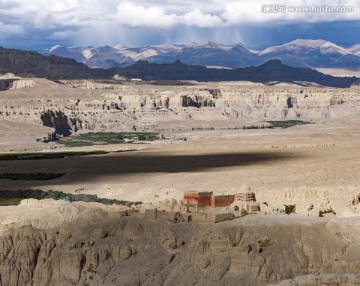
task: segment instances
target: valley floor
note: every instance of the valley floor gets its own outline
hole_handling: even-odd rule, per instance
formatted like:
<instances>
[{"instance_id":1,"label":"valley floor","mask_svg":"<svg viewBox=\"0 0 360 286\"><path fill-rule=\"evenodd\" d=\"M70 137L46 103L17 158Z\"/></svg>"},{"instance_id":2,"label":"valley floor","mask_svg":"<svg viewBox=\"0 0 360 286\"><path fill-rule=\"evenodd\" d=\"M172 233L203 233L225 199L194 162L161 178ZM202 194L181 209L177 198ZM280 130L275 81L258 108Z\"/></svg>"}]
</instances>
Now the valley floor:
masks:
<instances>
[{"instance_id":1,"label":"valley floor","mask_svg":"<svg viewBox=\"0 0 360 286\"><path fill-rule=\"evenodd\" d=\"M47 144L34 141L41 134L51 129L44 126L41 132L30 128L22 133L18 119L13 125L19 132L3 134L0 138L0 150L4 152L45 151L49 152L106 150L108 154L53 159L0 161L0 173L65 173L65 175L48 181L24 181L0 180L0 191L26 189L56 190L72 193L94 194L99 197L156 204L166 199L182 199L184 191L212 191L216 194L235 194L246 186L254 192L259 203L266 203L270 209L281 209L284 204L295 204L297 214L286 215L273 212L261 212L218 224L192 222L175 224L130 218L109 219L106 214L111 209L97 204L23 201L19 206L0 207L0 285L68 285L72 283L79 285L264 285L280 283L279 285L360 285L358 254L360 211L360 117L347 114L345 108L336 114L340 107L332 107L331 116L319 117L319 107L311 107L318 110L316 118L310 118L312 110L306 114L313 124L274 129L162 130L166 139L143 144L98 145L86 147L67 147L54 143ZM316 206L324 204L330 206L337 215L327 215L323 218L307 216L308 204ZM0 125L10 129L11 122L0 121ZM24 263L29 267L26 272L18 272ZM357 110L357 98L352 98L353 110ZM250 119L263 125L264 119ZM53 213L56 223L48 219Z\"/></svg>"},{"instance_id":2,"label":"valley floor","mask_svg":"<svg viewBox=\"0 0 360 286\"><path fill-rule=\"evenodd\" d=\"M81 147L81 150L93 150L97 149L114 150L136 149L137 151L106 154L102 155L71 157L60 159L0 161L0 173L12 172L21 173L35 172L40 173L66 173L62 177L49 181L18 181L2 180L1 189L13 189L36 188L44 190L59 190L72 193L79 190L83 193L95 194L100 197L133 201L156 202L166 199L181 199L184 191L212 191L216 193L234 194L245 184L255 193L259 201L270 203L275 206L281 206L286 203L297 203L303 209L308 202L315 204L328 197L336 214L345 216L358 213L355 209L350 209L347 200L359 190L360 182L358 175L360 168L360 129L356 118L346 120L329 120L310 125L300 126L283 129L216 131L187 132L181 135L187 138L186 142L178 140L155 141L149 144L134 144ZM80 148L60 148L56 150L80 150Z\"/></svg>"}]
</instances>

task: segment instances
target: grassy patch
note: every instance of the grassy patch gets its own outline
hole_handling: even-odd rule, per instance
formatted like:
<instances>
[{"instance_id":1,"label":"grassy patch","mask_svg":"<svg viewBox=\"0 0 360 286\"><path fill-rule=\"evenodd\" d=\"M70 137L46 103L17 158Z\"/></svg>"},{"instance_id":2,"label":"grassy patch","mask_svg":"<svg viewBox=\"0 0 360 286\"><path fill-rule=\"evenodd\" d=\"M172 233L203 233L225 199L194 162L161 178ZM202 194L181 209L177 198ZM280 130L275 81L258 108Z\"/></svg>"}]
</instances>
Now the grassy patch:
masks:
<instances>
[{"instance_id":1,"label":"grassy patch","mask_svg":"<svg viewBox=\"0 0 360 286\"><path fill-rule=\"evenodd\" d=\"M266 121L271 124L273 128L287 128L298 125L304 125L313 124L313 123L300 120L286 120L282 121Z\"/></svg>"},{"instance_id":2,"label":"grassy patch","mask_svg":"<svg viewBox=\"0 0 360 286\"><path fill-rule=\"evenodd\" d=\"M126 205L128 206L140 204L143 202L133 202L113 199L99 198L95 195L85 194L70 194L59 191L50 190L46 192L41 190L35 189L27 189L25 190L10 190L0 191L0 206L2 205L19 204L22 199L30 199L30 198L39 200L43 199L47 199L64 200L65 198L70 201L98 202L106 205L110 205L114 204L119 205Z\"/></svg>"},{"instance_id":3,"label":"grassy patch","mask_svg":"<svg viewBox=\"0 0 360 286\"><path fill-rule=\"evenodd\" d=\"M97 145L121 144L126 143L135 143L139 141L153 141L161 139L159 134L155 133L141 132L142 133L132 132L122 132L118 133L108 132L97 132L95 133L88 133L76 135L69 137L65 137L60 139L57 143L63 144L68 147L77 147Z\"/></svg>"},{"instance_id":4,"label":"grassy patch","mask_svg":"<svg viewBox=\"0 0 360 286\"><path fill-rule=\"evenodd\" d=\"M38 180L43 181L55 179L61 177L65 175L65 173L0 173L0 180L2 179L15 180Z\"/></svg>"},{"instance_id":5,"label":"grassy patch","mask_svg":"<svg viewBox=\"0 0 360 286\"><path fill-rule=\"evenodd\" d=\"M16 205L20 204L20 203L22 199L20 198L9 198L7 199L0 199L0 206L5 206Z\"/></svg>"},{"instance_id":6,"label":"grassy patch","mask_svg":"<svg viewBox=\"0 0 360 286\"><path fill-rule=\"evenodd\" d=\"M110 152L102 151L91 151L85 152L87 151L71 152L73 151L69 152L49 152L27 153L0 153L0 161L15 160L33 160L52 159L56 159L74 156L98 155L100 155L108 154Z\"/></svg>"},{"instance_id":7,"label":"grassy patch","mask_svg":"<svg viewBox=\"0 0 360 286\"><path fill-rule=\"evenodd\" d=\"M61 139L57 142L63 144L67 147L81 147L92 146L94 145L93 142L81 140L71 140L62 141L62 139Z\"/></svg>"}]
</instances>

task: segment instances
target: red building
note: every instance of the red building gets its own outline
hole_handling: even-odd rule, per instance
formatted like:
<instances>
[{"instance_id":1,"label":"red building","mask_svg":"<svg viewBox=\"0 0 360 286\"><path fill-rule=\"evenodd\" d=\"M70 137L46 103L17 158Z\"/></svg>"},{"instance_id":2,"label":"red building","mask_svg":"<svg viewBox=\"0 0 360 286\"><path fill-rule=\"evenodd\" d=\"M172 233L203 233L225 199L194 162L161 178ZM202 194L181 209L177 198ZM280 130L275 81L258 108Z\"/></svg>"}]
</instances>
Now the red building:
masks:
<instances>
[{"instance_id":1,"label":"red building","mask_svg":"<svg viewBox=\"0 0 360 286\"><path fill-rule=\"evenodd\" d=\"M204 208L209 207L213 208L220 207L225 207L229 206L233 203L235 199L235 195L223 195L215 196L214 197L213 192L185 192L184 195L184 200L183 200L185 205L192 205L197 207L198 208Z\"/></svg>"},{"instance_id":2,"label":"red building","mask_svg":"<svg viewBox=\"0 0 360 286\"><path fill-rule=\"evenodd\" d=\"M205 208L203 207L211 206L211 202L213 193L211 192L185 192L184 195L184 200L183 200L185 205L195 205L199 208Z\"/></svg>"},{"instance_id":3,"label":"red building","mask_svg":"<svg viewBox=\"0 0 360 286\"><path fill-rule=\"evenodd\" d=\"M235 196L236 195L220 195L216 196L212 195L211 203L211 207L213 208L220 207L225 207L229 206L234 202Z\"/></svg>"}]
</instances>

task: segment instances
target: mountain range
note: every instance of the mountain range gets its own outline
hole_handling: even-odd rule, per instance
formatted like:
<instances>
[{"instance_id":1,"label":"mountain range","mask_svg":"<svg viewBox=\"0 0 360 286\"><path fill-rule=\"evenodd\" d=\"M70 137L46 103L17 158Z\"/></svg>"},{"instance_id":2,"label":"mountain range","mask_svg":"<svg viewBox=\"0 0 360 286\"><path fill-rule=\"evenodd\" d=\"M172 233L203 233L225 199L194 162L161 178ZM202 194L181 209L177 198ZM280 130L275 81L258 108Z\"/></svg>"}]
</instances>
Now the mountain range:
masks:
<instances>
[{"instance_id":1,"label":"mountain range","mask_svg":"<svg viewBox=\"0 0 360 286\"><path fill-rule=\"evenodd\" d=\"M224 45L213 42L199 43L193 43L189 45L171 45L173 44L136 47L120 45L114 47L106 46L96 48L92 47L67 47L55 46L50 49L40 52L45 55L54 55L71 58L88 66L94 68L100 68L123 67L128 66L140 60L145 60L151 63L172 63L179 59L182 63L192 65L211 66L230 67L228 68L255 66L262 64L267 61L274 59L278 59L287 65L296 67L313 68L331 68L360 69L360 44L355 45L348 47L343 47L328 41L322 40L305 40L299 39L285 44L269 47L262 50L256 50L250 49L241 44L233 45Z\"/></svg>"},{"instance_id":2,"label":"mountain range","mask_svg":"<svg viewBox=\"0 0 360 286\"><path fill-rule=\"evenodd\" d=\"M70 58L66 58L53 55L49 56L44 56L36 52L2 48L0 48L0 73L13 73L19 76L28 77L41 77L53 80L66 79L113 79L115 75L130 79L138 78L138 79L154 81L193 80L206 82L209 81L249 81L262 83L281 82L313 82L321 85L333 87L349 87L353 84L359 82L360 79L355 77L334 77L329 75L325 75L313 69L293 67L284 64L279 60L270 60L261 65L241 68L226 69L212 68L208 68L204 66L183 64L179 59L169 64L158 64L140 60L127 67L115 67L107 69L91 68Z\"/></svg>"},{"instance_id":3,"label":"mountain range","mask_svg":"<svg viewBox=\"0 0 360 286\"><path fill-rule=\"evenodd\" d=\"M197 65L189 65L182 63L179 59L173 63L169 64L162 64L150 63L147 61L138 61L134 64L128 67L118 68L110 68L117 74L129 78L138 78L151 81L172 80L193 80L206 82L209 81L247 81L270 84L276 82L298 83L311 82L319 84L324 86L344 88L349 87L353 84L359 82L360 79L355 77L335 77L321 73L313 69L293 67L285 65L279 60L270 60L261 65L241 68L227 69L209 68Z\"/></svg>"}]
</instances>

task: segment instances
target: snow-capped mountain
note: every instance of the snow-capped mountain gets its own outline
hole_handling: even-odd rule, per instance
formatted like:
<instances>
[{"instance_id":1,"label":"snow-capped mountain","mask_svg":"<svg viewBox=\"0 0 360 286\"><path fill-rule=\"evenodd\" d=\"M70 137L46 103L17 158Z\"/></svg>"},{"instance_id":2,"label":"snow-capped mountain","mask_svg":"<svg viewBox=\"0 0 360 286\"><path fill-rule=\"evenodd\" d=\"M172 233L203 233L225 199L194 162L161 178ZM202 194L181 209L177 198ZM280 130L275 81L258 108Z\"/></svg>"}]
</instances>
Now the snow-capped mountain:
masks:
<instances>
[{"instance_id":1,"label":"snow-capped mountain","mask_svg":"<svg viewBox=\"0 0 360 286\"><path fill-rule=\"evenodd\" d=\"M114 47L106 46L96 48L92 47L62 47L57 45L42 53L48 55L54 54L59 56L72 58L78 61L86 64L90 67L106 68L118 66L120 67L127 66L139 60L145 60L155 63L171 63L179 60L186 64L210 66L239 67L258 65L272 59L279 59L285 64L296 67L323 68L345 68L360 69L360 44L346 48L324 40L313 40L300 39L280 45L269 47L259 51L250 49L241 44L233 45L223 45L211 41L203 43L193 43L189 45L175 45L169 44L138 47L119 45Z\"/></svg>"},{"instance_id":2,"label":"snow-capped mountain","mask_svg":"<svg viewBox=\"0 0 360 286\"><path fill-rule=\"evenodd\" d=\"M277 53L301 54L306 54L310 52L318 52L322 54L333 54L346 55L351 53L349 51L333 43L327 41L321 40L304 40L298 39L291 42L281 45L270 47L263 50L259 52L259 55L265 55Z\"/></svg>"},{"instance_id":3,"label":"snow-capped mountain","mask_svg":"<svg viewBox=\"0 0 360 286\"><path fill-rule=\"evenodd\" d=\"M360 68L360 58L349 50L330 42L322 40L297 40L281 45L267 48L257 54L265 60L274 59L280 59L285 64L301 67L308 67L313 68L322 67L351 68Z\"/></svg>"},{"instance_id":4,"label":"snow-capped mountain","mask_svg":"<svg viewBox=\"0 0 360 286\"><path fill-rule=\"evenodd\" d=\"M348 50L352 53L356 55L360 56L360 44L355 45L351 46Z\"/></svg>"},{"instance_id":5,"label":"snow-capped mountain","mask_svg":"<svg viewBox=\"0 0 360 286\"><path fill-rule=\"evenodd\" d=\"M156 56L172 52L179 52L185 46L171 45L158 45L154 46L136 47L127 47L125 46L119 45L114 48L117 49L117 53L120 53L131 58L135 61L146 59L150 57Z\"/></svg>"}]
</instances>

